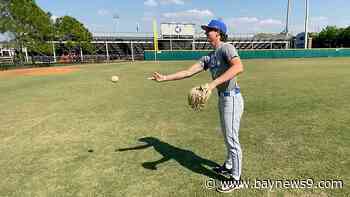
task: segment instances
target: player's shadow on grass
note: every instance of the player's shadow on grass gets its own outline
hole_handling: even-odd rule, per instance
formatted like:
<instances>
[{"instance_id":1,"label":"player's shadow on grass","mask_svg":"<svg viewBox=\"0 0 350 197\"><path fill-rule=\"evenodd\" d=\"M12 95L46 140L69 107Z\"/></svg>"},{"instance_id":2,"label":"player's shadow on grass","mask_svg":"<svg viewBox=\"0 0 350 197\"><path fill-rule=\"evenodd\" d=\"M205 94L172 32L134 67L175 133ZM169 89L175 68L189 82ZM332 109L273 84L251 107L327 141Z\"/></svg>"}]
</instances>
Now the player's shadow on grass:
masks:
<instances>
[{"instance_id":1,"label":"player's shadow on grass","mask_svg":"<svg viewBox=\"0 0 350 197\"><path fill-rule=\"evenodd\" d=\"M205 166L212 168L218 166L218 164L212 161L203 158L188 150L178 148L165 142L159 140L159 139L152 137L145 137L138 140L147 144L129 148L117 149L117 151L126 151L144 149L150 147L152 147L164 157L159 160L150 162L146 162L142 163L143 167L150 170L157 170L157 165L170 160L173 159L181 165L186 168L196 173L200 174L216 179L222 179L225 178L215 173L211 170L206 168Z\"/></svg>"}]
</instances>

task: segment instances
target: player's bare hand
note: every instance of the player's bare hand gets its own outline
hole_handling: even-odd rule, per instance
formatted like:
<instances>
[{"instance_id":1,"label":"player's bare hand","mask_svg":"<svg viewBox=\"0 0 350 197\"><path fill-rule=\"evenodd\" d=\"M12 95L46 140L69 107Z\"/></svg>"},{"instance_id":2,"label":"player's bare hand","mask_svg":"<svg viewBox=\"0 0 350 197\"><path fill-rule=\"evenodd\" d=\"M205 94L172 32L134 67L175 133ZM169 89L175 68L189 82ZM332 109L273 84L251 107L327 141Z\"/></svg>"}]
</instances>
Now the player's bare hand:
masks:
<instances>
[{"instance_id":1,"label":"player's bare hand","mask_svg":"<svg viewBox=\"0 0 350 197\"><path fill-rule=\"evenodd\" d=\"M152 76L152 77L147 78L150 80L154 80L158 82L165 81L166 80L166 76L161 74L157 72L154 72Z\"/></svg>"}]
</instances>

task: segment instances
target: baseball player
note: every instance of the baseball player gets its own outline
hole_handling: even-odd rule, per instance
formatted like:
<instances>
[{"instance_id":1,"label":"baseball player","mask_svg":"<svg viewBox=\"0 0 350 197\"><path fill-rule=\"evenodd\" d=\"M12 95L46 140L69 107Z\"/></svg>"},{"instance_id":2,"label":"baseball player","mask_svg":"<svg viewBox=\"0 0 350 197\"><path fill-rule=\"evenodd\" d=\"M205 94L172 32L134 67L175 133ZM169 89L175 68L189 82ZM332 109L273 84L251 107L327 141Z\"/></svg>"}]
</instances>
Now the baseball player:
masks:
<instances>
[{"instance_id":1,"label":"baseball player","mask_svg":"<svg viewBox=\"0 0 350 197\"><path fill-rule=\"evenodd\" d=\"M199 61L188 68L172 74L164 75L155 71L150 79L160 82L167 81L178 80L190 77L204 70L209 70L213 80L209 82L208 88L210 91L216 88L218 92L219 99L218 104L221 126L227 151L227 156L225 161L222 166L215 167L213 170L217 173L222 175L229 176L232 184L223 184L217 188L217 191L222 192L230 192L241 187L239 181L241 177L242 163L242 152L239 140L239 134L240 122L244 107L243 99L236 78L243 70L243 65L237 52L234 46L228 43L224 43L227 38L227 27L225 23L220 20L211 20L208 25L203 25L200 27L204 30L208 40L214 49L214 50L207 55L202 57Z\"/></svg>"}]
</instances>

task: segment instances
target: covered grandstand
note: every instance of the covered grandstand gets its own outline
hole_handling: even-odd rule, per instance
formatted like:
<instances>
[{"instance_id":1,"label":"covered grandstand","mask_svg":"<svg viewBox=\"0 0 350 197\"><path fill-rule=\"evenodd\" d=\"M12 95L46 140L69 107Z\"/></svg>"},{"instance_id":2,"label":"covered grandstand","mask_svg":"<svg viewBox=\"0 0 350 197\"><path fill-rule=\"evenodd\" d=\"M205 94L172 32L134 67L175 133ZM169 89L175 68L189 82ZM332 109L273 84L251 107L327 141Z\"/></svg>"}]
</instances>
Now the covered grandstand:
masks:
<instances>
[{"instance_id":1,"label":"covered grandstand","mask_svg":"<svg viewBox=\"0 0 350 197\"><path fill-rule=\"evenodd\" d=\"M154 50L153 39L153 33L121 33L95 32L93 35L93 42L97 48L96 52L101 55L105 55L109 60L118 59L143 59L144 50ZM237 49L244 50L273 49L288 49L291 45L292 37L284 34L263 34L229 34L227 42L233 44ZM209 50L211 47L204 33L198 33L191 36L182 36L178 34L170 35L159 35L158 40L159 50Z\"/></svg>"}]
</instances>

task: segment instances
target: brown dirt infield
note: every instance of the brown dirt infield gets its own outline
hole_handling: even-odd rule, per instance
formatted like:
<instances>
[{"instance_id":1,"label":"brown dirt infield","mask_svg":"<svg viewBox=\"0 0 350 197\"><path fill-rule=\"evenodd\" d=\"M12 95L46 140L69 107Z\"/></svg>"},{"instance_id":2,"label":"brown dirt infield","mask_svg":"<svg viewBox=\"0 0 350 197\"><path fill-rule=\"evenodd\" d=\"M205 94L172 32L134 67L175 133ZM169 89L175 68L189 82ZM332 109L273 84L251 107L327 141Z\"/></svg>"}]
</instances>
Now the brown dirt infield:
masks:
<instances>
[{"instance_id":1,"label":"brown dirt infield","mask_svg":"<svg viewBox=\"0 0 350 197\"><path fill-rule=\"evenodd\" d=\"M79 70L79 68L78 67L70 66L67 66L63 67L49 67L35 68L17 69L12 70L0 71L0 76L40 76L54 74L65 74Z\"/></svg>"}]
</instances>

